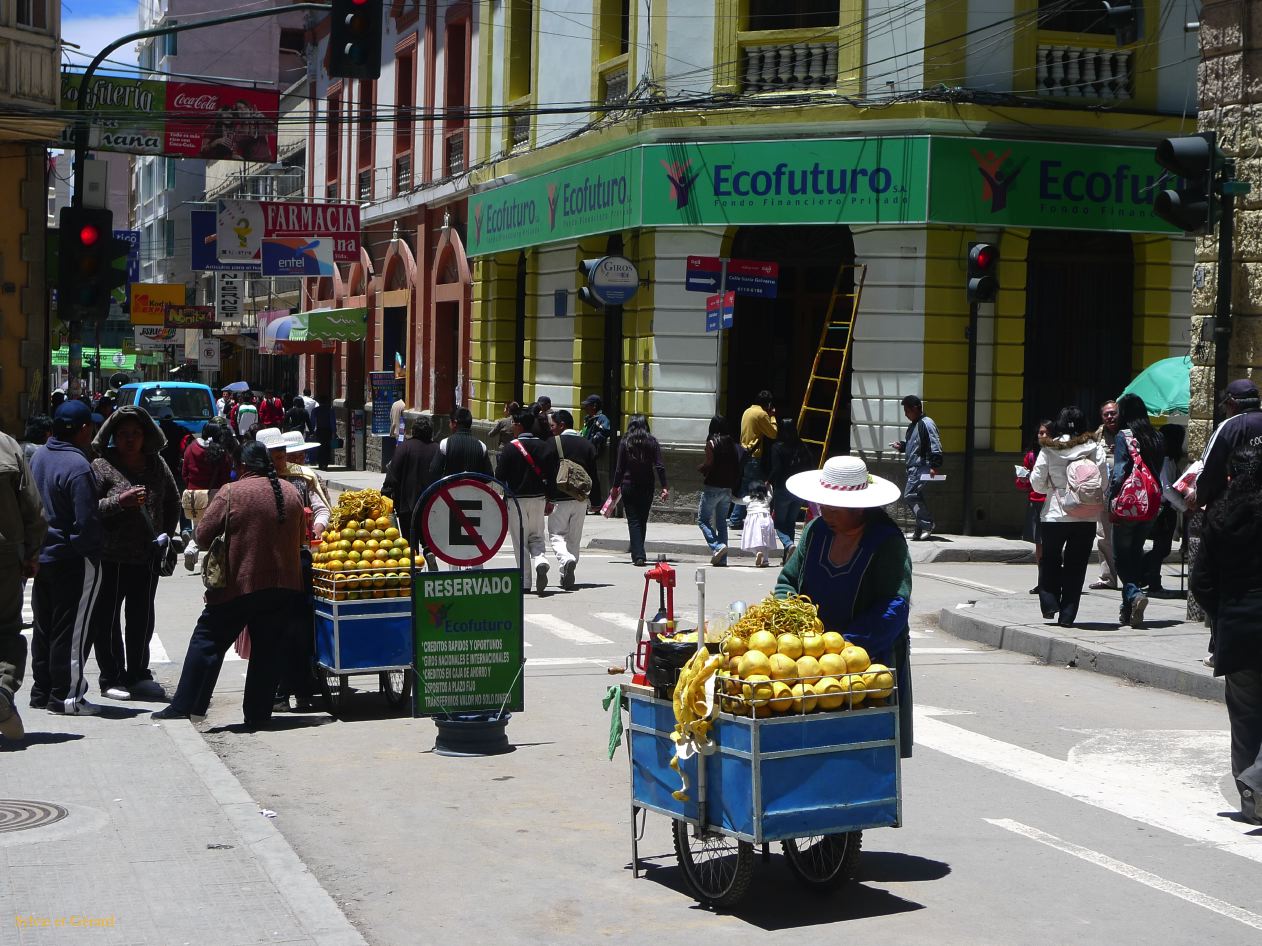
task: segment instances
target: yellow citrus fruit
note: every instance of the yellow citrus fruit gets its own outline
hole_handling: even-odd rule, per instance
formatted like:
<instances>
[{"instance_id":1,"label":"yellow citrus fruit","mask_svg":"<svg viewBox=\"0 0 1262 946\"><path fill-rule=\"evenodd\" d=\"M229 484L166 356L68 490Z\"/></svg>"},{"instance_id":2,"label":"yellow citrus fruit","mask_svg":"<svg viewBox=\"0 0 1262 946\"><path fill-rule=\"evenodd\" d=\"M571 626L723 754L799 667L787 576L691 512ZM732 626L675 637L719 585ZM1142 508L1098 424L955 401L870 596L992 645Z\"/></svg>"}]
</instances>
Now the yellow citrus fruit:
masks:
<instances>
[{"instance_id":1,"label":"yellow citrus fruit","mask_svg":"<svg viewBox=\"0 0 1262 946\"><path fill-rule=\"evenodd\" d=\"M359 522L354 520L350 520L345 524L344 528L349 529L353 531L358 530L361 526Z\"/></svg>"},{"instance_id":2,"label":"yellow citrus fruit","mask_svg":"<svg viewBox=\"0 0 1262 946\"><path fill-rule=\"evenodd\" d=\"M796 677L796 664L793 658L783 653L777 653L770 657L770 675L773 680L781 680Z\"/></svg>"},{"instance_id":3,"label":"yellow citrus fruit","mask_svg":"<svg viewBox=\"0 0 1262 946\"><path fill-rule=\"evenodd\" d=\"M786 713L793 708L794 699L792 689L789 685L780 681L775 681L772 683L773 693L771 703L773 710L778 713Z\"/></svg>"},{"instance_id":4,"label":"yellow citrus fruit","mask_svg":"<svg viewBox=\"0 0 1262 946\"><path fill-rule=\"evenodd\" d=\"M845 646L845 641L843 635L835 631L827 631L822 635L824 642L826 653L840 654Z\"/></svg>"},{"instance_id":5,"label":"yellow citrus fruit","mask_svg":"<svg viewBox=\"0 0 1262 946\"><path fill-rule=\"evenodd\" d=\"M386 587L387 581L385 574L378 572L373 574L373 585L377 588L382 588Z\"/></svg>"},{"instance_id":6,"label":"yellow citrus fruit","mask_svg":"<svg viewBox=\"0 0 1262 946\"><path fill-rule=\"evenodd\" d=\"M853 673L865 671L870 664L870 659L867 653L863 648L853 644L847 644L840 654L846 663L849 672Z\"/></svg>"},{"instance_id":7,"label":"yellow citrus fruit","mask_svg":"<svg viewBox=\"0 0 1262 946\"><path fill-rule=\"evenodd\" d=\"M347 576L344 572L339 572L334 575L334 582L341 582L346 580ZM341 563L337 563L339 568L341 567Z\"/></svg>"},{"instance_id":8,"label":"yellow citrus fruit","mask_svg":"<svg viewBox=\"0 0 1262 946\"><path fill-rule=\"evenodd\" d=\"M792 686L793 702L793 711L799 713L808 713L814 711L817 705L818 699L813 685L808 683L799 683Z\"/></svg>"},{"instance_id":9,"label":"yellow citrus fruit","mask_svg":"<svg viewBox=\"0 0 1262 946\"><path fill-rule=\"evenodd\" d=\"M837 679L830 677L823 677L812 686L817 696L818 707L822 710L830 711L840 708L845 698L845 692Z\"/></svg>"},{"instance_id":10,"label":"yellow citrus fruit","mask_svg":"<svg viewBox=\"0 0 1262 946\"><path fill-rule=\"evenodd\" d=\"M391 548L385 553L388 560L396 560L402 556L402 550L395 548Z\"/></svg>"},{"instance_id":11,"label":"yellow citrus fruit","mask_svg":"<svg viewBox=\"0 0 1262 946\"><path fill-rule=\"evenodd\" d=\"M384 531L380 529L374 528L370 534L371 538L375 539L379 541L384 538Z\"/></svg>"},{"instance_id":12,"label":"yellow citrus fruit","mask_svg":"<svg viewBox=\"0 0 1262 946\"><path fill-rule=\"evenodd\" d=\"M385 537L392 540L400 538L399 530L392 526L384 530Z\"/></svg>"},{"instance_id":13,"label":"yellow citrus fruit","mask_svg":"<svg viewBox=\"0 0 1262 946\"><path fill-rule=\"evenodd\" d=\"M337 558L328 563L328 570L339 571L343 568L343 562Z\"/></svg>"},{"instance_id":14,"label":"yellow citrus fruit","mask_svg":"<svg viewBox=\"0 0 1262 946\"><path fill-rule=\"evenodd\" d=\"M346 555L345 560L349 562L358 562L362 558L361 553L351 550Z\"/></svg>"},{"instance_id":15,"label":"yellow citrus fruit","mask_svg":"<svg viewBox=\"0 0 1262 946\"><path fill-rule=\"evenodd\" d=\"M804 636L802 640L803 651L807 655L813 657L818 658L824 654L826 650L826 646L823 635L812 633Z\"/></svg>"},{"instance_id":16,"label":"yellow citrus fruit","mask_svg":"<svg viewBox=\"0 0 1262 946\"><path fill-rule=\"evenodd\" d=\"M392 540L393 547L401 549L407 549L407 541L399 537L397 537Z\"/></svg>"},{"instance_id":17,"label":"yellow citrus fruit","mask_svg":"<svg viewBox=\"0 0 1262 946\"><path fill-rule=\"evenodd\" d=\"M872 699L882 699L891 695L894 685L894 677L892 672L883 664L874 663L869 665L868 670L863 675L865 687L869 692L867 696Z\"/></svg>"},{"instance_id":18,"label":"yellow citrus fruit","mask_svg":"<svg viewBox=\"0 0 1262 946\"><path fill-rule=\"evenodd\" d=\"M750 636L748 643L749 649L760 651L768 657L772 654L777 652L777 643L775 635L769 631L763 630L759 630Z\"/></svg>"},{"instance_id":19,"label":"yellow citrus fruit","mask_svg":"<svg viewBox=\"0 0 1262 946\"><path fill-rule=\"evenodd\" d=\"M742 638L736 635L729 635L724 641L721 648L723 652L735 658L738 658L746 653L748 646L746 641Z\"/></svg>"},{"instance_id":20,"label":"yellow citrus fruit","mask_svg":"<svg viewBox=\"0 0 1262 946\"><path fill-rule=\"evenodd\" d=\"M816 658L808 656L803 656L796 661L797 677L801 678L804 682L814 682L824 675L819 662Z\"/></svg>"},{"instance_id":21,"label":"yellow citrus fruit","mask_svg":"<svg viewBox=\"0 0 1262 946\"><path fill-rule=\"evenodd\" d=\"M764 702L758 704L753 707L753 715L757 718L768 718L772 713L771 707L769 703Z\"/></svg>"},{"instance_id":22,"label":"yellow citrus fruit","mask_svg":"<svg viewBox=\"0 0 1262 946\"><path fill-rule=\"evenodd\" d=\"M847 666L843 657L838 653L827 652L818 658L820 666L824 674L831 677L836 677L843 675L847 672Z\"/></svg>"},{"instance_id":23,"label":"yellow citrus fruit","mask_svg":"<svg viewBox=\"0 0 1262 946\"><path fill-rule=\"evenodd\" d=\"M409 568L412 566L412 562L411 558L403 557L398 560L398 566L402 568Z\"/></svg>"},{"instance_id":24,"label":"yellow citrus fruit","mask_svg":"<svg viewBox=\"0 0 1262 946\"><path fill-rule=\"evenodd\" d=\"M352 550L358 551L362 552L366 546L363 540L356 539L352 543Z\"/></svg>"},{"instance_id":25,"label":"yellow citrus fruit","mask_svg":"<svg viewBox=\"0 0 1262 946\"><path fill-rule=\"evenodd\" d=\"M366 530L361 528L357 530L356 529L355 538L359 540L366 540L370 537L370 533Z\"/></svg>"},{"instance_id":26,"label":"yellow citrus fruit","mask_svg":"<svg viewBox=\"0 0 1262 946\"><path fill-rule=\"evenodd\" d=\"M328 541L321 541L321 542L317 550L321 553L326 553L330 550L330 546Z\"/></svg>"},{"instance_id":27,"label":"yellow citrus fruit","mask_svg":"<svg viewBox=\"0 0 1262 946\"><path fill-rule=\"evenodd\" d=\"M348 541L354 539L356 530L352 528L348 527L341 530L341 538Z\"/></svg>"},{"instance_id":28,"label":"yellow citrus fruit","mask_svg":"<svg viewBox=\"0 0 1262 946\"><path fill-rule=\"evenodd\" d=\"M755 674L746 678L743 690L745 699L751 702L759 702L769 700L774 694L772 683L768 676L761 674Z\"/></svg>"},{"instance_id":29,"label":"yellow citrus fruit","mask_svg":"<svg viewBox=\"0 0 1262 946\"><path fill-rule=\"evenodd\" d=\"M752 675L762 675L770 678L771 662L767 655L759 650L750 650L741 657L738 664L738 672L740 677L747 679Z\"/></svg>"},{"instance_id":30,"label":"yellow citrus fruit","mask_svg":"<svg viewBox=\"0 0 1262 946\"><path fill-rule=\"evenodd\" d=\"M386 516L381 516L376 519L376 526L383 530L391 526L391 519Z\"/></svg>"},{"instance_id":31,"label":"yellow citrus fruit","mask_svg":"<svg viewBox=\"0 0 1262 946\"><path fill-rule=\"evenodd\" d=\"M386 595L386 591L382 589L374 589L372 593L374 598L384 598Z\"/></svg>"},{"instance_id":32,"label":"yellow citrus fruit","mask_svg":"<svg viewBox=\"0 0 1262 946\"><path fill-rule=\"evenodd\" d=\"M377 539L369 538L364 542L365 548L370 549L375 549L379 547L379 543Z\"/></svg>"},{"instance_id":33,"label":"yellow citrus fruit","mask_svg":"<svg viewBox=\"0 0 1262 946\"><path fill-rule=\"evenodd\" d=\"M846 707L853 709L859 708L866 696L866 685L863 675L857 674L849 674L838 679L842 689L848 693Z\"/></svg>"},{"instance_id":34,"label":"yellow citrus fruit","mask_svg":"<svg viewBox=\"0 0 1262 946\"><path fill-rule=\"evenodd\" d=\"M801 639L797 635L790 633L783 633L777 639L777 649L779 653L786 656L792 660L795 660L803 655L803 644Z\"/></svg>"}]
</instances>

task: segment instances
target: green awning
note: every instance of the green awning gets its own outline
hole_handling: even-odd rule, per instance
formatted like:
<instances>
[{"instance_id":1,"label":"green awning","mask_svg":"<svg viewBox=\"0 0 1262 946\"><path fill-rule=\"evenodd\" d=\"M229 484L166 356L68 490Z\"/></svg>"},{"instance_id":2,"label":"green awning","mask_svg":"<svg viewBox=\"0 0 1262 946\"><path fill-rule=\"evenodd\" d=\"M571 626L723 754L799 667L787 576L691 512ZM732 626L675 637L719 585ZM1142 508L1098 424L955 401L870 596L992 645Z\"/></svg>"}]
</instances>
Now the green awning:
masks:
<instances>
[{"instance_id":1,"label":"green awning","mask_svg":"<svg viewBox=\"0 0 1262 946\"><path fill-rule=\"evenodd\" d=\"M128 354L117 348L100 348L100 370L107 372L114 371L127 371L134 370L136 366L136 355ZM53 349L51 355L51 363L53 367L69 367L69 352L67 348ZM84 346L82 352L82 359L85 367L96 360L97 351L95 347Z\"/></svg>"},{"instance_id":2,"label":"green awning","mask_svg":"<svg viewBox=\"0 0 1262 946\"><path fill-rule=\"evenodd\" d=\"M288 337L291 341L357 341L366 339L367 308L363 307L316 310L294 314Z\"/></svg>"}]
</instances>

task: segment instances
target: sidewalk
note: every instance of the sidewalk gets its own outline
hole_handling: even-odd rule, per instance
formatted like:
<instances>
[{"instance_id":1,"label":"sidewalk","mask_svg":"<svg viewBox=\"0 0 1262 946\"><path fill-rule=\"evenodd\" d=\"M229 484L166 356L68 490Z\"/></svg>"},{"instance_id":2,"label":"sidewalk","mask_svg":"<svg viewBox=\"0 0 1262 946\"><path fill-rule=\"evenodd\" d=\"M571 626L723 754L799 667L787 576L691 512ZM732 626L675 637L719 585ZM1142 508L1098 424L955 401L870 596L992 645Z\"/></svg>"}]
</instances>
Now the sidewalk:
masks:
<instances>
[{"instance_id":1,"label":"sidewalk","mask_svg":"<svg viewBox=\"0 0 1262 946\"><path fill-rule=\"evenodd\" d=\"M8 932L0 940L25 946L89 941L95 944L183 944L187 946L250 946L267 943L312 946L363 946L364 941L282 836L190 723L184 721L156 723L136 704L106 704L111 717L62 717L26 707L26 688L17 697L28 733L24 743L0 742L0 918Z\"/></svg>"}]
</instances>

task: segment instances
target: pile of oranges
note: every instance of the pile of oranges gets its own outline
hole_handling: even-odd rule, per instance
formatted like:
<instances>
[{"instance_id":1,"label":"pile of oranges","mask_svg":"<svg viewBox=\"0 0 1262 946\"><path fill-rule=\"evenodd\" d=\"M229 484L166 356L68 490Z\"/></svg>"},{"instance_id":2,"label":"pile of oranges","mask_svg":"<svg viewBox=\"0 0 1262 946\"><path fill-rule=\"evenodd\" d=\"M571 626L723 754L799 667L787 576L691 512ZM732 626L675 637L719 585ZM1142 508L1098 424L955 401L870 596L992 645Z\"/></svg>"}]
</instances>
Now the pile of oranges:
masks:
<instances>
[{"instance_id":1,"label":"pile of oranges","mask_svg":"<svg viewBox=\"0 0 1262 946\"><path fill-rule=\"evenodd\" d=\"M339 531L331 529L322 534L318 545L313 547L313 560L316 571L315 587L317 595L334 600L350 600L410 596L410 572L412 564L412 550L387 515L375 519L347 520Z\"/></svg>"}]
</instances>

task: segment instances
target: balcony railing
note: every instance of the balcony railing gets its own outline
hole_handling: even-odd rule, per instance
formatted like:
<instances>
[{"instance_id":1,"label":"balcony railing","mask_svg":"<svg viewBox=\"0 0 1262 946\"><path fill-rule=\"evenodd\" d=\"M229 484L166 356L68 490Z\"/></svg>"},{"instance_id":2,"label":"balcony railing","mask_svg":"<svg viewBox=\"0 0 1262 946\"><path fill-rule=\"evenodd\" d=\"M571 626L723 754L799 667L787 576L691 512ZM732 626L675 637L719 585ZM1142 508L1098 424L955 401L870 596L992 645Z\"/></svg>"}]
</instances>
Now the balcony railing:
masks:
<instances>
[{"instance_id":1,"label":"balcony railing","mask_svg":"<svg viewBox=\"0 0 1262 946\"><path fill-rule=\"evenodd\" d=\"M741 74L744 91L754 93L766 92L828 90L836 88L838 75L838 46L835 38L817 42L803 41L779 44L764 42L741 42Z\"/></svg>"},{"instance_id":2,"label":"balcony railing","mask_svg":"<svg viewBox=\"0 0 1262 946\"><path fill-rule=\"evenodd\" d=\"M465 168L465 157L464 153L465 141L465 129L458 129L448 133L446 140L445 166L447 175L455 175L461 173Z\"/></svg>"},{"instance_id":3,"label":"balcony railing","mask_svg":"<svg viewBox=\"0 0 1262 946\"><path fill-rule=\"evenodd\" d=\"M400 196L410 192L412 185L412 155L409 153L396 156L394 162L394 190L395 196Z\"/></svg>"},{"instance_id":4,"label":"balcony railing","mask_svg":"<svg viewBox=\"0 0 1262 946\"><path fill-rule=\"evenodd\" d=\"M362 202L368 202L372 200L373 190L373 172L371 168L367 168L358 172L356 181L357 183L357 199Z\"/></svg>"},{"instance_id":5,"label":"balcony railing","mask_svg":"<svg viewBox=\"0 0 1262 946\"><path fill-rule=\"evenodd\" d=\"M1102 47L1088 47L1057 44L1040 44L1037 49L1036 76L1038 94L1061 97L1077 97L1116 101L1124 101L1133 98L1133 54L1131 50Z\"/></svg>"},{"instance_id":6,"label":"balcony railing","mask_svg":"<svg viewBox=\"0 0 1262 946\"><path fill-rule=\"evenodd\" d=\"M602 77L603 91L602 100L605 105L618 105L627 101L629 90L629 73L625 61L621 66L604 73Z\"/></svg>"},{"instance_id":7,"label":"balcony railing","mask_svg":"<svg viewBox=\"0 0 1262 946\"><path fill-rule=\"evenodd\" d=\"M531 114L527 112L518 112L511 115L509 119L509 133L510 145L513 150L529 143L531 123Z\"/></svg>"}]
</instances>

